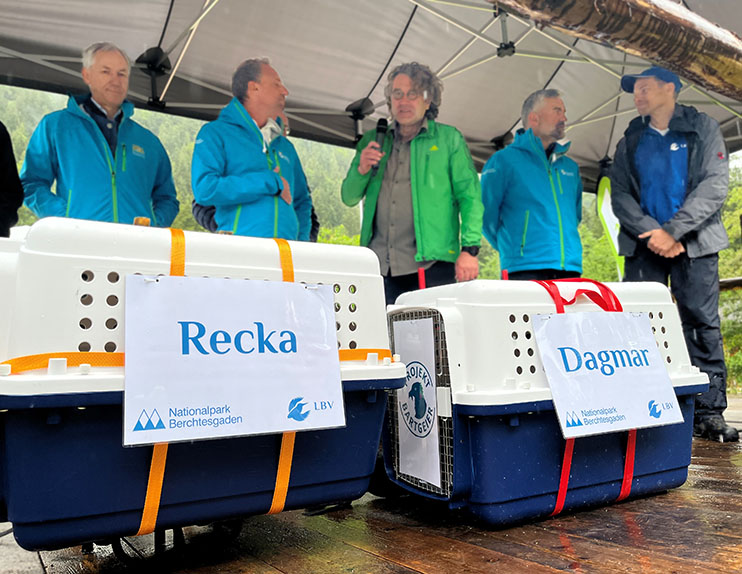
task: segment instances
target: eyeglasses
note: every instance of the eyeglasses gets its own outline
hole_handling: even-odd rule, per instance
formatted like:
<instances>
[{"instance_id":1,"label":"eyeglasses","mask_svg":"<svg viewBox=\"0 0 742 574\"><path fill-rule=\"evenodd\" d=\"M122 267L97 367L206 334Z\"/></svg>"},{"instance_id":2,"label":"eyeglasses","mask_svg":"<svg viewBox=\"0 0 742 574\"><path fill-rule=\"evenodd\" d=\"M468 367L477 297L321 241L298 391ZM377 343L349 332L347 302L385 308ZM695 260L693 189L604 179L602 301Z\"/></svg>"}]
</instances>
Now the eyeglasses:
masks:
<instances>
[{"instance_id":1,"label":"eyeglasses","mask_svg":"<svg viewBox=\"0 0 742 574\"><path fill-rule=\"evenodd\" d=\"M405 95L408 100L413 101L420 97L426 98L427 92L425 91L421 92L413 89L408 91L406 94L400 89L396 89L391 92L392 99L397 100L401 100Z\"/></svg>"}]
</instances>

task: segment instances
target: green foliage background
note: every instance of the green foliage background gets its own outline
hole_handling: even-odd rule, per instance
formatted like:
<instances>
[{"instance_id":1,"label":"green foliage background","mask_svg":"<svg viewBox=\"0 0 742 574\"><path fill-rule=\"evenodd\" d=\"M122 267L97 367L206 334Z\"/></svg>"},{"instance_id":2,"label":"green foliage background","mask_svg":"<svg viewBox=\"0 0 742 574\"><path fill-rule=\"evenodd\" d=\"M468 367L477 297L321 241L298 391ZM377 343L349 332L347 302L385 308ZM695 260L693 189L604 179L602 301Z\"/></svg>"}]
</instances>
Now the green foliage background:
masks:
<instances>
[{"instance_id":1,"label":"green foliage background","mask_svg":"<svg viewBox=\"0 0 742 574\"><path fill-rule=\"evenodd\" d=\"M312 193L314 204L322 225L319 241L327 243L357 245L359 241L360 209L344 207L340 199L340 186L353 156L353 150L291 138L302 161ZM173 226L191 230L202 230L191 217L190 162L195 138L203 122L138 109L134 117L158 136L169 153L181 208ZM29 138L42 116L67 105L65 96L4 86L0 86L0 119L11 134L20 171ZM617 281L617 270L608 239L604 235L596 210L596 196L585 193L583 200L583 222L580 228L584 254L584 276L603 281ZM742 393L742 290L722 291L720 304L729 378L729 392ZM732 244L720 255L720 277L727 278L742 276L742 169L732 169L729 196L722 215ZM485 278L499 278L499 256L485 240L480 256L480 277ZM19 224L28 225L36 219L24 206L21 211Z\"/></svg>"}]
</instances>

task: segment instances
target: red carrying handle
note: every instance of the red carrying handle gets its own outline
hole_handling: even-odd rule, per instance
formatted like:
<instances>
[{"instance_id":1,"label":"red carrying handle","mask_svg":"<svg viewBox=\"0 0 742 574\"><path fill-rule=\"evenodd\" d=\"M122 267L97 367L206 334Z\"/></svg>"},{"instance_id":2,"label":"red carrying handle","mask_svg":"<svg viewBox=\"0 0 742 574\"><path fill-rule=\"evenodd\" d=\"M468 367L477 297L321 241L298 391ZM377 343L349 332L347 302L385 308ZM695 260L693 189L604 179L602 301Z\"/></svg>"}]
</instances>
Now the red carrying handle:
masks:
<instances>
[{"instance_id":1,"label":"red carrying handle","mask_svg":"<svg viewBox=\"0 0 742 574\"><path fill-rule=\"evenodd\" d=\"M622 305L612 290L602 283L591 279L575 278L567 278L569 279L549 280L537 280L536 282L545 288L554 302L556 307L557 313L564 313L565 306L574 304L579 296L583 295L589 299L603 310L609 312L619 312L623 311ZM590 289L577 289L572 299L565 299L560 293L558 284L565 282L586 282L594 285L598 288L598 292Z\"/></svg>"}]
</instances>

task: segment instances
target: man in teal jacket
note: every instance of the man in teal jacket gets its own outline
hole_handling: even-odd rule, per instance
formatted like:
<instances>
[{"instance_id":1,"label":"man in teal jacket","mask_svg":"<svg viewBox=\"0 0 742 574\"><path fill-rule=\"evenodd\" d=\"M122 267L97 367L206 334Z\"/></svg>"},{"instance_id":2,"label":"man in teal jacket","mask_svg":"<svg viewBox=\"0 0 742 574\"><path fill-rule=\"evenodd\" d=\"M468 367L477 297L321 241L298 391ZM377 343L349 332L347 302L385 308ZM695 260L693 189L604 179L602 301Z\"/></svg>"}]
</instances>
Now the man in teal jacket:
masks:
<instances>
[{"instance_id":1,"label":"man in teal jacket","mask_svg":"<svg viewBox=\"0 0 742 574\"><path fill-rule=\"evenodd\" d=\"M28 146L21 174L26 204L38 217L55 216L133 224L135 217L147 217L154 226L167 227L173 222L179 207L167 154L157 137L132 119L133 105L125 100L128 90L130 64L126 55L115 45L108 43L95 43L84 50L82 77L90 89L90 95L78 98L70 97L66 109L45 116L34 131ZM56 179L56 193L51 188Z\"/></svg>"},{"instance_id":2,"label":"man in teal jacket","mask_svg":"<svg viewBox=\"0 0 742 574\"><path fill-rule=\"evenodd\" d=\"M478 274L478 259L483 211L479 181L466 143L460 132L453 127L435 122L441 101L442 83L427 66L413 62L397 66L389 75L385 93L393 121L380 146L376 141L376 130L368 131L357 145L357 152L342 185L342 201L352 207L365 198L361 234L361 245L370 247L378 256L385 285L387 303L393 303L400 294L418 288L419 269L423 269L426 287L475 279Z\"/></svg>"},{"instance_id":3,"label":"man in teal jacket","mask_svg":"<svg viewBox=\"0 0 742 574\"><path fill-rule=\"evenodd\" d=\"M565 155L570 144L559 144L565 135L566 111L560 94L557 90L547 89L534 92L525 100L522 110L522 120L525 131L519 130L513 143L490 158L482 171L482 195L485 208L483 232L488 241L499 251L501 269L508 272L509 278L522 280L579 277L582 270L582 247L577 229L581 219L582 184L577 164Z\"/></svg>"},{"instance_id":4,"label":"man in teal jacket","mask_svg":"<svg viewBox=\"0 0 742 574\"><path fill-rule=\"evenodd\" d=\"M302 166L292 144L282 134L282 129L275 120L283 111L288 90L284 87L278 74L270 65L268 59L251 59L241 63L233 75L232 84L233 99L221 112L218 119L203 126L197 137L192 160L192 183L195 201L202 206L214 206L217 229L247 236L282 238L292 240L308 240L311 227L311 200Z\"/></svg>"}]
</instances>

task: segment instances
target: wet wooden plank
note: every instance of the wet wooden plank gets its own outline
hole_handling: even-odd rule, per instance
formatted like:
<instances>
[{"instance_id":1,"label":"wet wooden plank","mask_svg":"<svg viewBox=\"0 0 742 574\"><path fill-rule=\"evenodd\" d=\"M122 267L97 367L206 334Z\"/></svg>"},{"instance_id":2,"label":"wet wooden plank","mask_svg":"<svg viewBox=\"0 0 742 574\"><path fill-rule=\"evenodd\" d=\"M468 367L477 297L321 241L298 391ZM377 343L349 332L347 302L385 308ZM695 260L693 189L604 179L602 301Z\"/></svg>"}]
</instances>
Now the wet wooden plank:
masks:
<instances>
[{"instance_id":1,"label":"wet wooden plank","mask_svg":"<svg viewBox=\"0 0 742 574\"><path fill-rule=\"evenodd\" d=\"M390 501L367 496L346 509L332 509L324 515L311 516L299 511L249 518L243 522L239 531L208 527L187 527L185 547L166 552L160 561L148 563L150 572L293 574L367 573L372 574L433 574L511 572L607 574L697 573L702 574L742 572L742 446L695 440L688 482L683 487L663 494L499 530L482 526L464 511L453 511L415 496ZM98 547L93 555L83 556L78 549L41 553L47 574L138 574L143 568L119 563L108 547ZM16 552L37 560L37 555L15 548Z\"/></svg>"},{"instance_id":2,"label":"wet wooden plank","mask_svg":"<svg viewBox=\"0 0 742 574\"><path fill-rule=\"evenodd\" d=\"M586 572L670 572L679 559L673 542L668 544L654 543L642 534L641 527L631 512L616 510L642 505L644 500L636 501L618 506L577 513L563 518L548 519L538 523L498 531L447 523L438 526L423 512L416 521L413 500L402 502L395 508L391 502L375 502L357 510L356 514L364 513L369 518L379 519L387 514L390 521L404 522L409 527L417 526L442 536L473 544L561 570L573 571L577 566ZM686 565L692 571L702 573L720 571L713 566L706 567L705 559L718 558L722 566L736 558L737 552L721 554L715 551L717 545L709 545L707 556L699 558L692 547L699 538L687 529L685 538L674 542L682 544L690 543L691 547L685 555ZM657 523L664 523L664 517L657 516ZM654 566L648 569L647 560Z\"/></svg>"},{"instance_id":3,"label":"wet wooden plank","mask_svg":"<svg viewBox=\"0 0 742 574\"><path fill-rule=\"evenodd\" d=\"M288 513L277 517L281 521L305 523L307 527L323 533L333 539L365 550L386 560L425 574L448 574L459 570L466 564L466 572L472 574L490 573L497 571L510 572L555 573L558 569L463 542L438 534L435 528L412 528L387 520L370 517L345 519L332 515L307 518Z\"/></svg>"}]
</instances>

